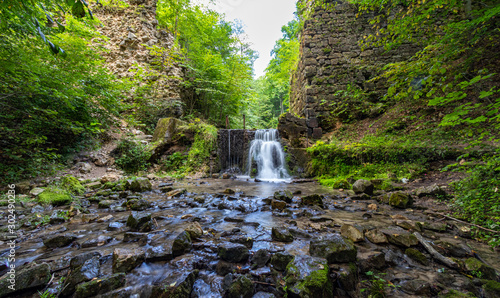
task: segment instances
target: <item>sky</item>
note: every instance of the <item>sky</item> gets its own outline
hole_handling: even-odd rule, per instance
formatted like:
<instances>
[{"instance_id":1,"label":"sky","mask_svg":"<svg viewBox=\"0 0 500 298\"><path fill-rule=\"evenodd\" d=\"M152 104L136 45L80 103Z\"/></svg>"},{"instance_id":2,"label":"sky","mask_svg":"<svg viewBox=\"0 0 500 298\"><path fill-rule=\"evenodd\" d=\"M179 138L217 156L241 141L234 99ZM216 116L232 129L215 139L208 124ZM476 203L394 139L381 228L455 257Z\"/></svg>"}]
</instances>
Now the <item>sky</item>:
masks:
<instances>
[{"instance_id":1,"label":"sky","mask_svg":"<svg viewBox=\"0 0 500 298\"><path fill-rule=\"evenodd\" d=\"M282 37L281 27L293 19L295 10L295 6L296 0L216 0L216 6L210 4L209 7L221 13L225 13L227 21L232 21L236 19L241 20L244 27L245 33L249 36L247 41L251 44L251 48L259 53L259 58L255 61L254 68L254 74L256 78L262 76L271 58L271 52L277 40ZM211 0L197 0L196 2L208 5Z\"/></svg>"}]
</instances>

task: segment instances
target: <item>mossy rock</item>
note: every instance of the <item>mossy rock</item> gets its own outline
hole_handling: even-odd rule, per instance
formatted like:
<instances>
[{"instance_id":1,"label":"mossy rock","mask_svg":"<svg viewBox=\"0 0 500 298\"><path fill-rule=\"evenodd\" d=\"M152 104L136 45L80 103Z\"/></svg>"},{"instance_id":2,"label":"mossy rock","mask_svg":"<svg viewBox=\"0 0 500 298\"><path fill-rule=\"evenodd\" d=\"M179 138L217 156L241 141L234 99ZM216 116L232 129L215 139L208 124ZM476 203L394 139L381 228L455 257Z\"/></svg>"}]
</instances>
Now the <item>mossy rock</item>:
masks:
<instances>
[{"instance_id":1,"label":"mossy rock","mask_svg":"<svg viewBox=\"0 0 500 298\"><path fill-rule=\"evenodd\" d=\"M23 267L19 269L16 267L15 282L15 286L13 290L10 286L12 285L9 279L11 274L6 274L0 277L0 297L5 297L11 295L15 292L29 289L36 288L44 287L50 281L51 275L50 270L50 266L46 263L38 265L34 263Z\"/></svg>"},{"instance_id":2,"label":"mossy rock","mask_svg":"<svg viewBox=\"0 0 500 298\"><path fill-rule=\"evenodd\" d=\"M50 188L46 188L43 192L38 195L38 202L42 203L43 204L50 204L55 206L59 206L66 205L70 204L73 200L70 194L65 190L59 188L53 187L48 187Z\"/></svg>"},{"instance_id":3,"label":"mossy rock","mask_svg":"<svg viewBox=\"0 0 500 298\"><path fill-rule=\"evenodd\" d=\"M69 175L70 176L66 176L61 179L61 187L72 193L77 194L82 194L86 191L85 190L84 186L78 181L78 179L73 176Z\"/></svg>"},{"instance_id":4,"label":"mossy rock","mask_svg":"<svg viewBox=\"0 0 500 298\"><path fill-rule=\"evenodd\" d=\"M475 258L468 258L465 262L465 267L466 269L470 274L479 278L490 280L496 280L498 276L494 268L491 267L482 262Z\"/></svg>"},{"instance_id":5,"label":"mossy rock","mask_svg":"<svg viewBox=\"0 0 500 298\"><path fill-rule=\"evenodd\" d=\"M357 249L353 242L349 239L345 238L338 234L333 234L327 238L321 239L315 239L310 242L309 252L311 256L319 257L327 259L329 264L334 263L355 262L357 257Z\"/></svg>"},{"instance_id":6,"label":"mossy rock","mask_svg":"<svg viewBox=\"0 0 500 298\"><path fill-rule=\"evenodd\" d=\"M437 297L442 298L475 298L476 296L471 293L465 293L451 289L444 294L441 294Z\"/></svg>"},{"instance_id":7,"label":"mossy rock","mask_svg":"<svg viewBox=\"0 0 500 298\"><path fill-rule=\"evenodd\" d=\"M247 277L243 275L244 276L239 276L230 286L227 292L227 297L230 298L251 298L253 295L254 290L254 286L251 280Z\"/></svg>"},{"instance_id":8,"label":"mossy rock","mask_svg":"<svg viewBox=\"0 0 500 298\"><path fill-rule=\"evenodd\" d=\"M109 292L124 286L126 281L126 273L118 273L107 277L95 279L91 281L79 284L76 288L74 297L77 298L92 297Z\"/></svg>"},{"instance_id":9,"label":"mossy rock","mask_svg":"<svg viewBox=\"0 0 500 298\"><path fill-rule=\"evenodd\" d=\"M287 294L293 297L333 297L333 285L329 278L328 279L329 269L328 262L322 258L318 258L305 255L298 255L287 265L285 280L287 288Z\"/></svg>"},{"instance_id":10,"label":"mossy rock","mask_svg":"<svg viewBox=\"0 0 500 298\"><path fill-rule=\"evenodd\" d=\"M331 185L333 189L349 189L351 188L351 184L346 180L345 179L341 179L336 181Z\"/></svg>"},{"instance_id":11,"label":"mossy rock","mask_svg":"<svg viewBox=\"0 0 500 298\"><path fill-rule=\"evenodd\" d=\"M405 254L411 259L423 265L427 266L429 265L429 261L425 255L416 249L412 248L408 248L405 250Z\"/></svg>"},{"instance_id":12,"label":"mossy rock","mask_svg":"<svg viewBox=\"0 0 500 298\"><path fill-rule=\"evenodd\" d=\"M482 288L484 291L484 297L487 298L491 298L500 297L500 283L492 280L490 280L483 285Z\"/></svg>"},{"instance_id":13,"label":"mossy rock","mask_svg":"<svg viewBox=\"0 0 500 298\"><path fill-rule=\"evenodd\" d=\"M396 208L405 209L411 207L413 204L413 200L411 196L402 192L395 192L390 195L389 200L389 205L390 205Z\"/></svg>"}]
</instances>

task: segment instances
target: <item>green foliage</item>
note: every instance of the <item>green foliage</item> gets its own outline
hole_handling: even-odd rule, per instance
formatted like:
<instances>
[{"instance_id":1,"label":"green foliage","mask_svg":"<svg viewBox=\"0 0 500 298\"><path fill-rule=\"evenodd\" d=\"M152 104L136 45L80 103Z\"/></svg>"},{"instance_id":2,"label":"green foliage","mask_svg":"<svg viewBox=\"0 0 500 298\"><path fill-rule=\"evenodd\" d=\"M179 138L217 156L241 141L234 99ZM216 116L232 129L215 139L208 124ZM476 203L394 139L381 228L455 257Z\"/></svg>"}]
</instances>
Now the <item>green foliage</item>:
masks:
<instances>
[{"instance_id":1,"label":"green foliage","mask_svg":"<svg viewBox=\"0 0 500 298\"><path fill-rule=\"evenodd\" d=\"M364 274L372 279L362 281L366 288L361 289L361 293L368 290L369 297L376 298L383 298L387 297L387 291L390 287L395 288L396 286L390 282L381 277L384 273L375 274L374 272L369 271Z\"/></svg>"},{"instance_id":2,"label":"green foliage","mask_svg":"<svg viewBox=\"0 0 500 298\"><path fill-rule=\"evenodd\" d=\"M56 206L68 205L69 204L73 201L73 199L69 193L65 190L58 188L54 186L50 186L45 189L42 193L38 195L38 202L42 204L48 204Z\"/></svg>"},{"instance_id":3,"label":"green foliage","mask_svg":"<svg viewBox=\"0 0 500 298\"><path fill-rule=\"evenodd\" d=\"M467 171L469 176L463 180L458 181L452 184L455 191L455 196L452 204L456 207L456 216L471 222L493 230L500 231L500 193L498 185L500 178L500 152L497 151L496 155L485 156L479 162L469 166ZM494 247L500 245L500 239L497 234L489 234L477 229L477 235L486 240Z\"/></svg>"},{"instance_id":4,"label":"green foliage","mask_svg":"<svg viewBox=\"0 0 500 298\"><path fill-rule=\"evenodd\" d=\"M136 173L143 170L147 169L149 165L148 161L151 156L151 152L147 150L147 146L143 145L136 140L126 139L122 139L119 143L117 147L114 151L115 156L116 154L115 162L117 166L128 173Z\"/></svg>"},{"instance_id":5,"label":"green foliage","mask_svg":"<svg viewBox=\"0 0 500 298\"><path fill-rule=\"evenodd\" d=\"M167 172L173 172L184 167L186 163L188 157L180 152L174 152L173 154L169 155L167 159L163 162L162 170L166 171Z\"/></svg>"}]
</instances>

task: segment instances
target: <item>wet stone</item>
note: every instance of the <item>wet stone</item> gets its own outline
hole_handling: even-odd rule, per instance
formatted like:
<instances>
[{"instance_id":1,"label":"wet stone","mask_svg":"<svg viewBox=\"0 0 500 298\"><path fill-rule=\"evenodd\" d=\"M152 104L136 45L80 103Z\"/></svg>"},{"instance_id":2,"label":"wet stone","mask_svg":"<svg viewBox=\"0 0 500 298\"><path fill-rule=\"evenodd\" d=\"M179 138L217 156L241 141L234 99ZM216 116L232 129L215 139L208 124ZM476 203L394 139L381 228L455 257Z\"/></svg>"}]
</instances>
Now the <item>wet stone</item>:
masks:
<instances>
[{"instance_id":1,"label":"wet stone","mask_svg":"<svg viewBox=\"0 0 500 298\"><path fill-rule=\"evenodd\" d=\"M173 259L172 247L167 245L159 245L161 246L156 246L148 248L146 252L146 256L145 256L147 261L157 262L158 261L169 261Z\"/></svg>"},{"instance_id":2,"label":"wet stone","mask_svg":"<svg viewBox=\"0 0 500 298\"><path fill-rule=\"evenodd\" d=\"M263 292L258 292L251 297L253 298L275 298L275 295L271 293Z\"/></svg>"},{"instance_id":3,"label":"wet stone","mask_svg":"<svg viewBox=\"0 0 500 298\"><path fill-rule=\"evenodd\" d=\"M166 196L169 197L176 198L174 197L179 197L184 194L186 193L186 189L175 189L177 190L173 190L166 193Z\"/></svg>"},{"instance_id":4,"label":"wet stone","mask_svg":"<svg viewBox=\"0 0 500 298\"><path fill-rule=\"evenodd\" d=\"M413 248L408 248L405 250L405 254L411 259L425 266L427 266L429 265L429 261L425 255L419 251Z\"/></svg>"},{"instance_id":5,"label":"wet stone","mask_svg":"<svg viewBox=\"0 0 500 298\"><path fill-rule=\"evenodd\" d=\"M58 235L47 238L48 239L43 240L44 245L48 248L55 248L64 247L69 245L78 238L77 237L77 236L73 234L67 234L63 235Z\"/></svg>"},{"instance_id":6,"label":"wet stone","mask_svg":"<svg viewBox=\"0 0 500 298\"><path fill-rule=\"evenodd\" d=\"M182 231L184 232L179 233L174 239L172 246L172 252L174 256L174 257L182 255L187 252L192 248L192 241L189 235L186 231Z\"/></svg>"},{"instance_id":7,"label":"wet stone","mask_svg":"<svg viewBox=\"0 0 500 298\"><path fill-rule=\"evenodd\" d=\"M406 230L413 231L421 232L422 228L421 229L422 225L418 222L414 222L409 220L396 220L395 223L395 225L400 227Z\"/></svg>"},{"instance_id":8,"label":"wet stone","mask_svg":"<svg viewBox=\"0 0 500 298\"><path fill-rule=\"evenodd\" d=\"M117 231L124 227L126 225L120 222L110 222L107 228L108 231Z\"/></svg>"},{"instance_id":9,"label":"wet stone","mask_svg":"<svg viewBox=\"0 0 500 298\"><path fill-rule=\"evenodd\" d=\"M327 259L329 263L356 262L357 250L352 241L337 234L333 235L325 238L315 239L310 242L309 252L311 256L320 257Z\"/></svg>"},{"instance_id":10,"label":"wet stone","mask_svg":"<svg viewBox=\"0 0 500 298\"><path fill-rule=\"evenodd\" d=\"M360 269L361 272L364 272L376 270L381 270L385 268L386 267L385 254L381 252L371 252L359 255L358 256L358 262Z\"/></svg>"},{"instance_id":11,"label":"wet stone","mask_svg":"<svg viewBox=\"0 0 500 298\"><path fill-rule=\"evenodd\" d=\"M287 204L285 201L278 200L274 200L274 198L271 202L271 208L274 210L282 210L286 208Z\"/></svg>"},{"instance_id":12,"label":"wet stone","mask_svg":"<svg viewBox=\"0 0 500 298\"><path fill-rule=\"evenodd\" d=\"M389 243L391 243L395 245L408 248L409 247L414 246L418 244L418 240L415 235L403 230L391 229L384 229L380 231L385 234L387 236Z\"/></svg>"},{"instance_id":13,"label":"wet stone","mask_svg":"<svg viewBox=\"0 0 500 298\"><path fill-rule=\"evenodd\" d=\"M125 273L118 273L112 275L86 282L78 285L75 292L74 297L77 298L95 297L95 296L109 292L124 286L126 281L126 277Z\"/></svg>"},{"instance_id":14,"label":"wet stone","mask_svg":"<svg viewBox=\"0 0 500 298\"><path fill-rule=\"evenodd\" d=\"M229 241L233 243L237 243L245 245L248 249L251 249L253 247L254 239L250 237L246 236L234 236L230 238Z\"/></svg>"},{"instance_id":15,"label":"wet stone","mask_svg":"<svg viewBox=\"0 0 500 298\"><path fill-rule=\"evenodd\" d=\"M148 178L140 177L137 178L132 180L127 180L125 183L125 188L132 191L137 192L142 192L149 191L152 189L152 185Z\"/></svg>"},{"instance_id":16,"label":"wet stone","mask_svg":"<svg viewBox=\"0 0 500 298\"><path fill-rule=\"evenodd\" d=\"M91 239L84 242L81 245L82 248L97 247L99 247L107 244L111 242L112 238L108 236L101 235L96 238Z\"/></svg>"},{"instance_id":17,"label":"wet stone","mask_svg":"<svg viewBox=\"0 0 500 298\"><path fill-rule=\"evenodd\" d=\"M189 223L185 230L190 236L191 239L196 239L200 238L203 234L203 230L201 226L198 222L191 222L193 223Z\"/></svg>"},{"instance_id":18,"label":"wet stone","mask_svg":"<svg viewBox=\"0 0 500 298\"><path fill-rule=\"evenodd\" d=\"M253 264L255 268L258 268L266 266L267 262L270 260L271 256L270 252L268 250L264 249L261 249L256 252L253 255L251 259L251 263Z\"/></svg>"},{"instance_id":19,"label":"wet stone","mask_svg":"<svg viewBox=\"0 0 500 298\"><path fill-rule=\"evenodd\" d=\"M147 201L146 200L141 198L142 199L131 199L126 202L126 204L127 208L128 208L135 211L143 211L149 208L150 208L151 204Z\"/></svg>"},{"instance_id":20,"label":"wet stone","mask_svg":"<svg viewBox=\"0 0 500 298\"><path fill-rule=\"evenodd\" d=\"M375 244L383 244L388 243L387 237L379 230L377 229L373 229L368 231L367 232L366 230L365 235L369 241Z\"/></svg>"},{"instance_id":21,"label":"wet stone","mask_svg":"<svg viewBox=\"0 0 500 298\"><path fill-rule=\"evenodd\" d=\"M276 191L273 196L274 199L276 200L283 201L287 203L292 203L292 200L293 196L291 192L287 190L279 190L281 191Z\"/></svg>"},{"instance_id":22,"label":"wet stone","mask_svg":"<svg viewBox=\"0 0 500 298\"><path fill-rule=\"evenodd\" d=\"M54 210L49 220L49 223L52 224L59 224L64 223L67 219L66 215L65 217L65 212L61 210Z\"/></svg>"},{"instance_id":23,"label":"wet stone","mask_svg":"<svg viewBox=\"0 0 500 298\"><path fill-rule=\"evenodd\" d=\"M146 232L150 231L152 229L151 214L151 213L140 212L132 211L127 220L127 226L131 228L132 230Z\"/></svg>"},{"instance_id":24,"label":"wet stone","mask_svg":"<svg viewBox=\"0 0 500 298\"><path fill-rule=\"evenodd\" d=\"M188 273L172 274L167 277L155 285L152 290L151 297L159 297L157 298L166 297L190 297L195 282L198 275L198 271L197 270Z\"/></svg>"},{"instance_id":25,"label":"wet stone","mask_svg":"<svg viewBox=\"0 0 500 298\"><path fill-rule=\"evenodd\" d=\"M226 296L229 298L251 298L253 295L254 290L254 286L251 280L247 277L243 275L242 275L232 282L227 291Z\"/></svg>"},{"instance_id":26,"label":"wet stone","mask_svg":"<svg viewBox=\"0 0 500 298\"><path fill-rule=\"evenodd\" d=\"M301 200L300 205L313 206L318 206L322 208L324 208L323 201L324 197L322 195L314 194L312 195L303 197Z\"/></svg>"},{"instance_id":27,"label":"wet stone","mask_svg":"<svg viewBox=\"0 0 500 298\"><path fill-rule=\"evenodd\" d=\"M51 276L50 267L47 263L44 263L39 265L35 264L31 264L19 269L16 267L15 282L15 286L13 290L11 286L10 274L6 274L0 277L0 297L4 297L21 290L25 290L45 286L50 280Z\"/></svg>"},{"instance_id":28,"label":"wet stone","mask_svg":"<svg viewBox=\"0 0 500 298\"><path fill-rule=\"evenodd\" d=\"M407 280L400 283L401 290L406 293L412 295L426 296L430 296L431 294L431 285L427 282L423 280L413 279L415 280Z\"/></svg>"},{"instance_id":29,"label":"wet stone","mask_svg":"<svg viewBox=\"0 0 500 298\"><path fill-rule=\"evenodd\" d=\"M124 235L123 242L129 243L130 242L139 242L140 245L144 245L146 244L148 239L148 235L147 233L133 232L125 232Z\"/></svg>"},{"instance_id":30,"label":"wet stone","mask_svg":"<svg viewBox=\"0 0 500 298\"><path fill-rule=\"evenodd\" d=\"M232 263L221 260L220 259L216 266L216 273L221 276L225 276L233 271L235 267L236 266Z\"/></svg>"},{"instance_id":31,"label":"wet stone","mask_svg":"<svg viewBox=\"0 0 500 298\"><path fill-rule=\"evenodd\" d=\"M249 258L249 251L247 247L241 244L233 243L224 243L219 246L218 251L218 256L222 259L229 262L236 263L240 262L245 261Z\"/></svg>"},{"instance_id":32,"label":"wet stone","mask_svg":"<svg viewBox=\"0 0 500 298\"><path fill-rule=\"evenodd\" d=\"M98 208L102 209L106 209L111 207L112 205L117 203L117 201L115 200L100 200L98 204Z\"/></svg>"},{"instance_id":33,"label":"wet stone","mask_svg":"<svg viewBox=\"0 0 500 298\"><path fill-rule=\"evenodd\" d=\"M353 226L348 224L344 224L341 228L341 235L353 241L354 242L360 242L364 240L364 236L362 231L361 231L357 228Z\"/></svg>"},{"instance_id":34,"label":"wet stone","mask_svg":"<svg viewBox=\"0 0 500 298\"><path fill-rule=\"evenodd\" d=\"M272 235L271 235L273 240L281 242L293 242L294 238L292 234L291 235L290 230L284 227L273 227L272 230Z\"/></svg>"},{"instance_id":35,"label":"wet stone","mask_svg":"<svg viewBox=\"0 0 500 298\"><path fill-rule=\"evenodd\" d=\"M244 222L244 218L227 217L226 217L225 216L224 221L229 222L239 223Z\"/></svg>"},{"instance_id":36,"label":"wet stone","mask_svg":"<svg viewBox=\"0 0 500 298\"><path fill-rule=\"evenodd\" d=\"M373 195L374 187L373 183L367 180L360 179L360 180L355 181L353 185L352 186L352 190L357 194L359 194L363 193L369 195Z\"/></svg>"},{"instance_id":37,"label":"wet stone","mask_svg":"<svg viewBox=\"0 0 500 298\"><path fill-rule=\"evenodd\" d=\"M389 201L389 205L396 208L405 209L411 207L413 204L413 200L411 196L405 193L401 192L395 192L390 194Z\"/></svg>"},{"instance_id":38,"label":"wet stone","mask_svg":"<svg viewBox=\"0 0 500 298\"><path fill-rule=\"evenodd\" d=\"M71 295L75 290L76 286L81 283L89 281L98 276L100 272L100 267L99 256L94 256L87 260L80 266L72 266L69 276L65 279L63 287L61 294L63 297ZM77 262L73 262L73 265Z\"/></svg>"},{"instance_id":39,"label":"wet stone","mask_svg":"<svg viewBox=\"0 0 500 298\"><path fill-rule=\"evenodd\" d=\"M305 255L298 255L287 265L285 279L288 295L294 297L333 297L333 285L328 277L329 269L327 261L322 258L313 257Z\"/></svg>"},{"instance_id":40,"label":"wet stone","mask_svg":"<svg viewBox=\"0 0 500 298\"><path fill-rule=\"evenodd\" d=\"M145 261L145 254L143 250L137 249L129 249L115 248L113 252L113 265L112 265L114 273L123 272L127 273L135 268L141 264Z\"/></svg>"},{"instance_id":41,"label":"wet stone","mask_svg":"<svg viewBox=\"0 0 500 298\"><path fill-rule=\"evenodd\" d=\"M284 252L279 252L274 254L271 258L270 263L273 267L275 269L279 271L284 271L289 263L294 259L294 256L288 253Z\"/></svg>"}]
</instances>

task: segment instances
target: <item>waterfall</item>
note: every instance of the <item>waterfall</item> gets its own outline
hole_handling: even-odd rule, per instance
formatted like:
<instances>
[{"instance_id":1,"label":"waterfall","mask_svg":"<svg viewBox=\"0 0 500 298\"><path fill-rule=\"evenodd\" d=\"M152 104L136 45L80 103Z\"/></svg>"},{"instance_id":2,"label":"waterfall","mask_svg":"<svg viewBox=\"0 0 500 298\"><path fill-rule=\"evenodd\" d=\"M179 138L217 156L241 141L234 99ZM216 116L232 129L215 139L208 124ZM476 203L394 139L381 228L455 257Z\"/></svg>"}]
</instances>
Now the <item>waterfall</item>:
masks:
<instances>
[{"instance_id":1,"label":"waterfall","mask_svg":"<svg viewBox=\"0 0 500 298\"><path fill-rule=\"evenodd\" d=\"M248 159L248 170L247 174L250 176L252 165L252 161L255 160L257 164L257 178L263 180L275 180L286 179L290 177L286 169L285 162L285 155L282 147L279 141L278 132L276 129L268 129L266 130L257 130L255 133L255 138L250 144Z\"/></svg>"}]
</instances>

